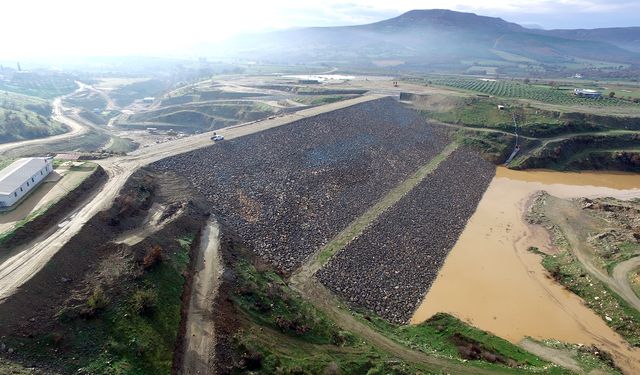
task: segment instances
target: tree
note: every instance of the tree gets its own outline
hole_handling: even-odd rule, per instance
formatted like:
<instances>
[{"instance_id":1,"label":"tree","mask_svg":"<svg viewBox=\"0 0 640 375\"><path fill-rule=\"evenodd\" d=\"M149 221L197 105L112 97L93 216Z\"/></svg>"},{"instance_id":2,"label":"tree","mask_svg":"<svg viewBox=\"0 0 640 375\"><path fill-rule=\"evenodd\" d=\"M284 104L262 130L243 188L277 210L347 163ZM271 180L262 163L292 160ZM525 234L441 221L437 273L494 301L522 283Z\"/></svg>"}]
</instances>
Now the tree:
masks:
<instances>
[{"instance_id":1,"label":"tree","mask_svg":"<svg viewBox=\"0 0 640 375\"><path fill-rule=\"evenodd\" d=\"M611 98L614 98L616 94L614 93L616 92L613 91L609 92L608 96Z\"/></svg>"},{"instance_id":2,"label":"tree","mask_svg":"<svg viewBox=\"0 0 640 375\"><path fill-rule=\"evenodd\" d=\"M524 81L525 84L529 84L530 83L530 79L529 78L525 78Z\"/></svg>"}]
</instances>

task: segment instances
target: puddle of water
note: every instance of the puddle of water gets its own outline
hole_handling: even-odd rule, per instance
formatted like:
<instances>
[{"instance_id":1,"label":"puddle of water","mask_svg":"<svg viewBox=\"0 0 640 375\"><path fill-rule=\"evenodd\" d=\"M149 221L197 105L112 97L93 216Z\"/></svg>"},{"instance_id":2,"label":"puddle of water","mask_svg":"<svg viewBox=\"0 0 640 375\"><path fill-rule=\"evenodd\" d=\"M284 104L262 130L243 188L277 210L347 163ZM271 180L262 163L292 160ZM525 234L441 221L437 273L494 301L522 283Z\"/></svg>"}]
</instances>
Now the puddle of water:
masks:
<instances>
[{"instance_id":1,"label":"puddle of water","mask_svg":"<svg viewBox=\"0 0 640 375\"><path fill-rule=\"evenodd\" d=\"M582 300L549 278L540 263L540 257L527 251L528 246L547 246L550 238L543 229L529 226L523 221L523 213L533 192L544 190L562 198L584 196L610 196L622 198L640 197L640 175L609 173L566 173L546 171L520 172L498 167L497 174L446 261L425 299L412 318L412 323L420 323L439 311L450 313L478 327L516 343L528 336L538 339L556 339L572 343L595 344L612 353L617 360L630 361L629 367L640 371L640 350L630 350L622 338L608 327L602 319L584 305Z\"/></svg>"}]
</instances>

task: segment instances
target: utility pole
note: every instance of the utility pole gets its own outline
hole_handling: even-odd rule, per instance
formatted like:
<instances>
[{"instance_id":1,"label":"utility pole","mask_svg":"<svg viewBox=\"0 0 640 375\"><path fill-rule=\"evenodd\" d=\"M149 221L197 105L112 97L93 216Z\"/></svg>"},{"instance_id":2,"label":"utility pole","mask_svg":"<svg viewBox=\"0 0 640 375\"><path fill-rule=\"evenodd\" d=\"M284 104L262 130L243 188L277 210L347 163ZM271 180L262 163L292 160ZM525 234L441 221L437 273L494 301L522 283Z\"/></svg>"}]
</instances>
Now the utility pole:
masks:
<instances>
[{"instance_id":1,"label":"utility pole","mask_svg":"<svg viewBox=\"0 0 640 375\"><path fill-rule=\"evenodd\" d=\"M520 147L519 146L518 139L518 131L516 118L516 114L514 113L512 113L512 116L514 124L514 134L516 138L516 148Z\"/></svg>"}]
</instances>

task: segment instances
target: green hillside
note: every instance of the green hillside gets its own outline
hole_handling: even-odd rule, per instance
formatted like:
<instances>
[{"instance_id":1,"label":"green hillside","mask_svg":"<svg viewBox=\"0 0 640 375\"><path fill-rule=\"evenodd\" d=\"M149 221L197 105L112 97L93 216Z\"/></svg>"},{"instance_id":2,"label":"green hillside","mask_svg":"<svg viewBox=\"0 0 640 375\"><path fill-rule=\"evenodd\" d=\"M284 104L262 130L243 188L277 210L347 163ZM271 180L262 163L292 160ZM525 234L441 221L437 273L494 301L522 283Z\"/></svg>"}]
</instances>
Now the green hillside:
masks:
<instances>
[{"instance_id":1,"label":"green hillside","mask_svg":"<svg viewBox=\"0 0 640 375\"><path fill-rule=\"evenodd\" d=\"M48 101L39 98L17 94L5 91L0 93L0 143L45 137L63 133L67 131L66 127L62 124L51 119L51 106Z\"/></svg>"},{"instance_id":2,"label":"green hillside","mask_svg":"<svg viewBox=\"0 0 640 375\"><path fill-rule=\"evenodd\" d=\"M9 91L26 95L34 96L46 99L50 99L73 92L77 88L74 77L69 75L60 73L38 72L17 72L5 68L0 76L0 90Z\"/></svg>"}]
</instances>

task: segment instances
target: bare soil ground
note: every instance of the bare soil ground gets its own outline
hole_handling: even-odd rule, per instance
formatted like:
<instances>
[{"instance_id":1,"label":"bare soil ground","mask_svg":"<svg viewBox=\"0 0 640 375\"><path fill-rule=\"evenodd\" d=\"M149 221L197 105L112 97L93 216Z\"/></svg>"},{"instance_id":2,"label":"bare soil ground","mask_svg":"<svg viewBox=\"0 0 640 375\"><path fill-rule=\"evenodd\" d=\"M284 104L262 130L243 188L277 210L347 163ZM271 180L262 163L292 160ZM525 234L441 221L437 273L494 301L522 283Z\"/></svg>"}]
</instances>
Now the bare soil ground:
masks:
<instances>
[{"instance_id":1,"label":"bare soil ground","mask_svg":"<svg viewBox=\"0 0 640 375\"><path fill-rule=\"evenodd\" d=\"M184 336L184 355L182 361L182 368L180 373L185 375L210 374L215 367L215 346L216 342L215 325L216 312L214 308L214 304L220 284L220 280L223 270L219 253L220 237L218 224L210 219L202 233L200 244L196 258L194 274L192 282L188 311L186 318L186 330Z\"/></svg>"},{"instance_id":2,"label":"bare soil ground","mask_svg":"<svg viewBox=\"0 0 640 375\"><path fill-rule=\"evenodd\" d=\"M611 225L600 218L590 215L579 207L576 201L561 200L550 196L545 205L545 214L554 224L558 226L569 243L573 252L585 269L592 275L605 284L639 312L640 310L640 300L630 286L626 275L639 260L634 259L629 263L618 264L616 268L622 267L615 278L599 265L597 251L591 244L590 237L595 233L600 233Z\"/></svg>"},{"instance_id":3,"label":"bare soil ground","mask_svg":"<svg viewBox=\"0 0 640 375\"><path fill-rule=\"evenodd\" d=\"M184 205L180 202L176 202L168 205L165 205L154 203L148 211L147 216L143 222L143 225L123 234L113 242L117 243L124 243L132 247L154 233L162 229L163 227L179 217L184 210Z\"/></svg>"},{"instance_id":4,"label":"bare soil ground","mask_svg":"<svg viewBox=\"0 0 640 375\"><path fill-rule=\"evenodd\" d=\"M61 373L69 373L68 369L79 363L79 359L91 352L94 360L105 347L104 337L98 336L79 341L84 348L75 347L76 326L95 327L91 321L102 318L87 311L87 302L98 287L103 290L108 300L127 302L131 293L140 288L140 278L145 271L141 267L148 267L149 249L155 247L161 249L157 259L167 259L168 252L180 247L176 240L199 231L203 224L203 211L188 193L183 182L170 175L152 176L141 170L129 180L116 200L114 205L94 216L71 241L64 245L39 272L29 279L19 292L6 299L0 306L0 342L20 340L27 345L23 348L12 346L12 353L7 353L6 349L0 350L1 354L13 361L53 373L60 369L66 369ZM117 244L112 241L135 228L142 226L148 217L151 207L170 207L162 211L158 219L165 224L134 245ZM56 341L43 344L40 340L49 333L55 331ZM33 348L26 350L33 345L38 349L34 355ZM170 301L179 306L180 300ZM166 337L172 344L175 338ZM181 205L171 208L177 201ZM151 212L151 216L157 216L157 212ZM0 372L6 369L0 365Z\"/></svg>"},{"instance_id":5,"label":"bare soil ground","mask_svg":"<svg viewBox=\"0 0 640 375\"><path fill-rule=\"evenodd\" d=\"M0 332L8 332L18 329L24 325L29 326L29 319L34 316L51 314L51 306L61 306L63 301L68 297L69 289L73 286L96 267L96 262L109 254L117 246L107 243L114 235L139 225L146 215L148 201L140 201L134 205L130 204L124 197L134 194L136 188L143 178L139 176L132 180L130 187L123 192L121 201L115 204L111 209L89 219L82 231L70 241L61 247L62 251L54 253L42 266L40 270L29 277L24 268L24 264L29 262L18 262L12 267L7 267L7 263L14 264L11 260L3 262L3 287L15 278L14 272L19 272L26 284L18 293L12 295L7 293L8 289L3 288L5 300L0 305ZM19 252L20 256L29 256Z\"/></svg>"}]
</instances>

